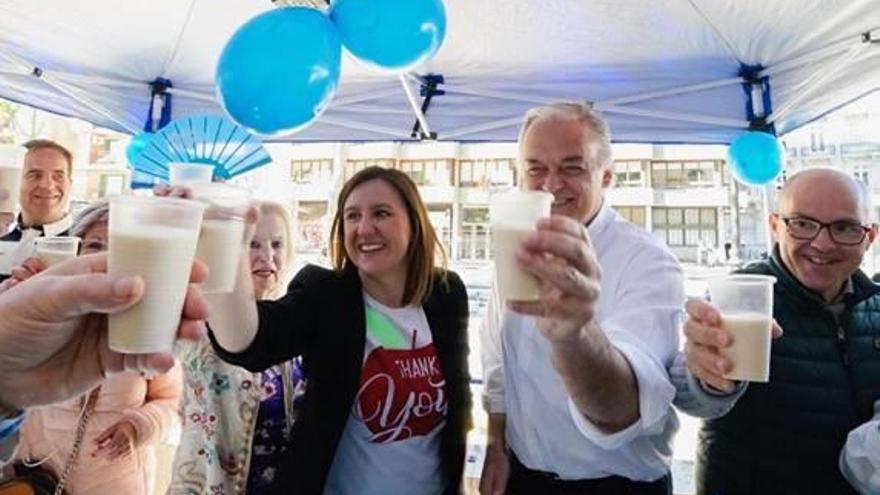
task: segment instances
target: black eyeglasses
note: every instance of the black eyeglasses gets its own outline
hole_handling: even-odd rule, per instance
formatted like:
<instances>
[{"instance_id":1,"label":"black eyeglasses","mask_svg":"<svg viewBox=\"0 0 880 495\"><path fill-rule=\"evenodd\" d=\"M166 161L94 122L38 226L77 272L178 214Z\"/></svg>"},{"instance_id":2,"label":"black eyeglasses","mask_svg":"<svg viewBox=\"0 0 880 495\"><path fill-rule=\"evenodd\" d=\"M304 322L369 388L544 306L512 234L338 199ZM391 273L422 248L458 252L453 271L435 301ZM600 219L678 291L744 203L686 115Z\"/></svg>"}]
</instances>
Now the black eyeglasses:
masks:
<instances>
[{"instance_id":1,"label":"black eyeglasses","mask_svg":"<svg viewBox=\"0 0 880 495\"><path fill-rule=\"evenodd\" d=\"M793 216L791 217L785 217L779 216L786 226L788 232L793 238L801 240L812 240L816 238L823 228L827 228L829 234L833 242L842 245L858 245L864 240L871 227L853 221L841 220L825 223L810 218Z\"/></svg>"}]
</instances>

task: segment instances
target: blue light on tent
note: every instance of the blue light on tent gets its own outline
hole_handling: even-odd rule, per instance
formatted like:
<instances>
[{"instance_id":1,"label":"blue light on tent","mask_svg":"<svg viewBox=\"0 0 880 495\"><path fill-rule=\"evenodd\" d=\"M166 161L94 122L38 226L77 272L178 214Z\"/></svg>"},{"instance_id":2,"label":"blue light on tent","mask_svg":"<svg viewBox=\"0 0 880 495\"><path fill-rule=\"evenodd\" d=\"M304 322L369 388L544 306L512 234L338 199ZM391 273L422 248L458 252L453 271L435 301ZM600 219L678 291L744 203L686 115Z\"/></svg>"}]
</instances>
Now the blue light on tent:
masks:
<instances>
[{"instance_id":1,"label":"blue light on tent","mask_svg":"<svg viewBox=\"0 0 880 495\"><path fill-rule=\"evenodd\" d=\"M761 185L769 182L776 178L782 169L783 161L783 149L777 138L771 134L765 132L749 131L738 136L731 142L728 152L729 163L731 172L738 181L751 185Z\"/></svg>"},{"instance_id":2,"label":"blue light on tent","mask_svg":"<svg viewBox=\"0 0 880 495\"><path fill-rule=\"evenodd\" d=\"M446 30L446 14L442 0L333 0L330 15L339 30L343 45L353 56L369 65L382 70L406 73L434 56L444 41Z\"/></svg>"},{"instance_id":3,"label":"blue light on tent","mask_svg":"<svg viewBox=\"0 0 880 495\"><path fill-rule=\"evenodd\" d=\"M220 102L233 121L253 132L266 135L277 135L295 132L310 124L327 107L336 91L340 74L341 43L337 29L325 14L313 8L297 7L275 8L253 18L238 29L224 47L218 63L216 81Z\"/></svg>"},{"instance_id":4,"label":"blue light on tent","mask_svg":"<svg viewBox=\"0 0 880 495\"><path fill-rule=\"evenodd\" d=\"M149 144L154 134L147 132L142 132L132 137L132 138L126 149L126 156L129 163L131 164L135 162L137 158Z\"/></svg>"}]
</instances>

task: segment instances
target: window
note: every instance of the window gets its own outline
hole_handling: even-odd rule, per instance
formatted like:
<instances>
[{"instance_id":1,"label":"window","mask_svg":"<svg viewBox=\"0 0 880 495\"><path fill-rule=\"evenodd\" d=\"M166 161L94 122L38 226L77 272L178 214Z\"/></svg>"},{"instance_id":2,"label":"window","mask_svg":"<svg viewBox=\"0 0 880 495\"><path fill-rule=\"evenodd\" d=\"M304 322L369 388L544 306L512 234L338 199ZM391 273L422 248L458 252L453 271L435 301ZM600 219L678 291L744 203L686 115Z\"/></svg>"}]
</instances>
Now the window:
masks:
<instances>
[{"instance_id":1,"label":"window","mask_svg":"<svg viewBox=\"0 0 880 495\"><path fill-rule=\"evenodd\" d=\"M311 251L316 252L321 250L329 245L329 240L325 232L325 224L329 225L329 219L327 218L328 208L328 202L299 202L297 210L297 237L295 246L296 250L306 252Z\"/></svg>"},{"instance_id":2,"label":"window","mask_svg":"<svg viewBox=\"0 0 880 495\"><path fill-rule=\"evenodd\" d=\"M123 194L125 187L125 175L121 174L103 174L100 176L99 195L101 198L109 195L118 195Z\"/></svg>"},{"instance_id":3,"label":"window","mask_svg":"<svg viewBox=\"0 0 880 495\"><path fill-rule=\"evenodd\" d=\"M452 232L452 210L450 205L428 205L428 214L430 222L433 227L438 238L443 246L447 256L451 256Z\"/></svg>"},{"instance_id":4,"label":"window","mask_svg":"<svg viewBox=\"0 0 880 495\"><path fill-rule=\"evenodd\" d=\"M870 171L869 169L870 165L857 165L854 169L853 174L854 178L860 182L867 187L870 187Z\"/></svg>"},{"instance_id":5,"label":"window","mask_svg":"<svg viewBox=\"0 0 880 495\"><path fill-rule=\"evenodd\" d=\"M655 235L670 246L696 246L703 242L713 246L717 245L717 210L713 208L653 208L652 213L652 221L653 231Z\"/></svg>"},{"instance_id":6,"label":"window","mask_svg":"<svg viewBox=\"0 0 880 495\"><path fill-rule=\"evenodd\" d=\"M485 187L502 188L515 187L517 183L517 169L515 159L471 159L459 160L458 173L458 182L461 187Z\"/></svg>"},{"instance_id":7,"label":"window","mask_svg":"<svg viewBox=\"0 0 880 495\"><path fill-rule=\"evenodd\" d=\"M291 163L290 175L293 182L299 184L313 184L331 182L333 177L333 162L329 159L318 159L316 160L292 160Z\"/></svg>"},{"instance_id":8,"label":"window","mask_svg":"<svg viewBox=\"0 0 880 495\"><path fill-rule=\"evenodd\" d=\"M643 175L643 161L617 161L614 163L615 181L615 187L642 187L645 185Z\"/></svg>"},{"instance_id":9,"label":"window","mask_svg":"<svg viewBox=\"0 0 880 495\"><path fill-rule=\"evenodd\" d=\"M617 206L612 206L616 211L630 222L640 227L645 228L646 226L646 211L645 207Z\"/></svg>"},{"instance_id":10,"label":"window","mask_svg":"<svg viewBox=\"0 0 880 495\"><path fill-rule=\"evenodd\" d=\"M490 259L490 245L489 212L487 207L463 207L461 211L460 228L460 237L458 254L458 258L462 260L486 260Z\"/></svg>"},{"instance_id":11,"label":"window","mask_svg":"<svg viewBox=\"0 0 880 495\"><path fill-rule=\"evenodd\" d=\"M419 186L452 186L452 159L438 159L436 160L399 160L398 168L409 176Z\"/></svg>"},{"instance_id":12,"label":"window","mask_svg":"<svg viewBox=\"0 0 880 495\"><path fill-rule=\"evenodd\" d=\"M392 158L381 158L379 159L350 159L346 161L345 168L345 174L344 179L346 180L353 176L356 173L370 166L377 166L385 168L394 168L396 160Z\"/></svg>"},{"instance_id":13,"label":"window","mask_svg":"<svg viewBox=\"0 0 880 495\"><path fill-rule=\"evenodd\" d=\"M651 163L652 179L652 187L670 189L692 187L711 187L716 185L716 175L721 170L722 162L718 161L704 161L693 160L689 161L655 161Z\"/></svg>"}]
</instances>

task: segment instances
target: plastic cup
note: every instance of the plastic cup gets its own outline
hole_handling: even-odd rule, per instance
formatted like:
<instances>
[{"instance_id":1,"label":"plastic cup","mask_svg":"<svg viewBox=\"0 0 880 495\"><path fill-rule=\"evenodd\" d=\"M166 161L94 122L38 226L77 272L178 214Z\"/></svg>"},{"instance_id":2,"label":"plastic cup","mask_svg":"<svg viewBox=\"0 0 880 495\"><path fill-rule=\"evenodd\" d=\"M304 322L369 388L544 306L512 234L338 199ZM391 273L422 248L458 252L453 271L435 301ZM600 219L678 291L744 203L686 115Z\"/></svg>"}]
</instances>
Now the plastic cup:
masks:
<instances>
[{"instance_id":1,"label":"plastic cup","mask_svg":"<svg viewBox=\"0 0 880 495\"><path fill-rule=\"evenodd\" d=\"M172 198L117 196L110 199L108 274L114 277L140 275L145 283L145 294L138 303L123 312L108 316L109 346L114 351L125 353L171 352L180 321L203 214L206 204L196 201Z\"/></svg>"},{"instance_id":2,"label":"plastic cup","mask_svg":"<svg viewBox=\"0 0 880 495\"><path fill-rule=\"evenodd\" d=\"M244 236L247 208L250 202L250 194L247 190L224 183L195 184L191 188L194 199L205 203L207 207L205 211L196 253L196 257L209 267L209 277L201 286L203 293L228 293L233 291L238 271Z\"/></svg>"},{"instance_id":3,"label":"plastic cup","mask_svg":"<svg viewBox=\"0 0 880 495\"><path fill-rule=\"evenodd\" d=\"M48 267L77 256L80 241L80 237L70 236L51 236L47 237L40 237L35 239L35 256L42 260Z\"/></svg>"},{"instance_id":4,"label":"plastic cup","mask_svg":"<svg viewBox=\"0 0 880 495\"><path fill-rule=\"evenodd\" d=\"M769 275L741 275L731 275L709 281L709 289L711 301L720 311L722 321L721 326L733 335L733 345L721 351L733 364L733 370L724 376L729 379L757 382L769 382L772 314L773 302L773 288L776 278Z\"/></svg>"},{"instance_id":5,"label":"plastic cup","mask_svg":"<svg viewBox=\"0 0 880 495\"><path fill-rule=\"evenodd\" d=\"M14 212L17 210L18 194L22 171L20 167L6 166L0 166L0 212Z\"/></svg>"},{"instance_id":6,"label":"plastic cup","mask_svg":"<svg viewBox=\"0 0 880 495\"><path fill-rule=\"evenodd\" d=\"M525 238L535 230L535 224L539 219L550 215L553 197L550 193L538 191L522 191L517 190L494 195L490 200L490 222L494 255L496 286L503 301L533 301L539 299L540 295L538 280L520 268L515 255Z\"/></svg>"},{"instance_id":7,"label":"plastic cup","mask_svg":"<svg viewBox=\"0 0 880 495\"><path fill-rule=\"evenodd\" d=\"M214 165L193 163L177 162L172 162L167 164L169 171L169 182L172 186L211 183L213 175Z\"/></svg>"}]
</instances>

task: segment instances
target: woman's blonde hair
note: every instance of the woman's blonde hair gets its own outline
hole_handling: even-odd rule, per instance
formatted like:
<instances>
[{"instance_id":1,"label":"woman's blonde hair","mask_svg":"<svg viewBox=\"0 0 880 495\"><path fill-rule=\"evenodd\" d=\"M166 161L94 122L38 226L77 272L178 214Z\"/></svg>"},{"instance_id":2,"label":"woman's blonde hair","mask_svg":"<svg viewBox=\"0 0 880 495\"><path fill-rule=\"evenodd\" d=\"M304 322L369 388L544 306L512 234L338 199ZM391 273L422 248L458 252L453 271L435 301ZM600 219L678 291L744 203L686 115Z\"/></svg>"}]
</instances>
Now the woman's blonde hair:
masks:
<instances>
[{"instance_id":1,"label":"woman's blonde hair","mask_svg":"<svg viewBox=\"0 0 880 495\"><path fill-rule=\"evenodd\" d=\"M276 298L282 295L286 289L286 285L293 268L294 257L295 253L294 237L295 222L290 210L285 206L279 203L271 201L259 201L259 209L261 215L276 215L281 219L285 232L283 237L284 241L285 262L285 266L280 268L277 279L277 284L269 290L268 296L271 298Z\"/></svg>"},{"instance_id":2,"label":"woman's blonde hair","mask_svg":"<svg viewBox=\"0 0 880 495\"><path fill-rule=\"evenodd\" d=\"M429 297L437 272L435 263L439 257L441 267L446 267L447 260L445 252L429 220L426 208L419 194L416 184L404 173L398 170L372 166L359 171L344 184L338 198L336 210L331 229L331 258L334 268L339 272L356 269L345 249L345 237L343 216L345 203L352 191L362 184L372 180L382 180L396 191L404 204L410 224L411 240L406 254L407 262L407 272L402 301L403 305L421 304Z\"/></svg>"},{"instance_id":3,"label":"woman's blonde hair","mask_svg":"<svg viewBox=\"0 0 880 495\"><path fill-rule=\"evenodd\" d=\"M109 201L105 198L91 203L79 212L75 218L68 232L70 236L82 237L91 227L100 222L109 222Z\"/></svg>"}]
</instances>

